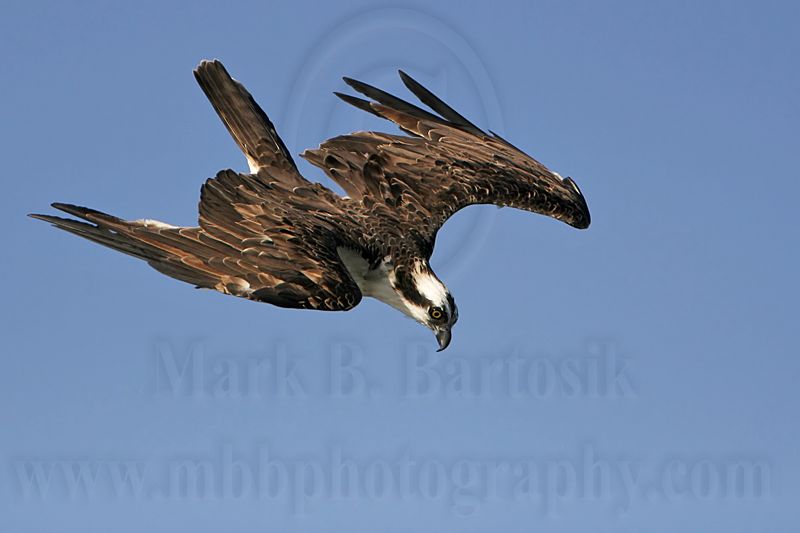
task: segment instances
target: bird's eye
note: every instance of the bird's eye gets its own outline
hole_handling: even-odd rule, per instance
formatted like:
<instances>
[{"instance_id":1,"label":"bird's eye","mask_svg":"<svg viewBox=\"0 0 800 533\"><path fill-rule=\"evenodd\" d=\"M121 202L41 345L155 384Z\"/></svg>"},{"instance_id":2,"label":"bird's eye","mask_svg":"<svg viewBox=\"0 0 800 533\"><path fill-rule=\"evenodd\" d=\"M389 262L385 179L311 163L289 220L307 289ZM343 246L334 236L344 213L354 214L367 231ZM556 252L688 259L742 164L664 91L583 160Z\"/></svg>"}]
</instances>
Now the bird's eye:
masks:
<instances>
[{"instance_id":1,"label":"bird's eye","mask_svg":"<svg viewBox=\"0 0 800 533\"><path fill-rule=\"evenodd\" d=\"M431 307L429 310L429 314L432 319L437 320L441 320L444 316L444 311L439 307Z\"/></svg>"}]
</instances>

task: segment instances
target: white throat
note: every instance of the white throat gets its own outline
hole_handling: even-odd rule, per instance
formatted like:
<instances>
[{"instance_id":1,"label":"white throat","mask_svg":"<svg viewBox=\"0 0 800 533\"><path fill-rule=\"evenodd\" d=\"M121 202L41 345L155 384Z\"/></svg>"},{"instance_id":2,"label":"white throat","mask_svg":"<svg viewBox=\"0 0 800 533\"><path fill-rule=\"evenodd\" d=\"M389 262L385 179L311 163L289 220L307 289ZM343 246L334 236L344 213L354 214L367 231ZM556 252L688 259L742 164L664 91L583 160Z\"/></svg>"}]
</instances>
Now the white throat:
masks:
<instances>
[{"instance_id":1,"label":"white throat","mask_svg":"<svg viewBox=\"0 0 800 533\"><path fill-rule=\"evenodd\" d=\"M363 296L375 298L391 306L424 325L427 320L427 309L410 303L399 293L394 288L395 281L393 266L390 257L386 256L376 268L370 270L370 265L357 251L343 247L338 247L337 252L343 263L361 291ZM446 290L436 278L422 273L418 270L415 274L415 280L420 293L433 302L446 301Z\"/></svg>"}]
</instances>

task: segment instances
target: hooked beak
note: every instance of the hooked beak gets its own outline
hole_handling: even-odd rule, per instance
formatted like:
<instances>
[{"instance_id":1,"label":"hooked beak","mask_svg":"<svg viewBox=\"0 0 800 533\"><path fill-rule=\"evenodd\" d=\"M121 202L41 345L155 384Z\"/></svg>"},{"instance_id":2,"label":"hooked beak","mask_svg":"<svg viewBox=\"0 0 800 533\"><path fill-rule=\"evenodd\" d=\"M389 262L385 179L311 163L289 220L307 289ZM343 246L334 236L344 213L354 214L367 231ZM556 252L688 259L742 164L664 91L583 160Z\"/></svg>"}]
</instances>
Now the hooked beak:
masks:
<instances>
[{"instance_id":1,"label":"hooked beak","mask_svg":"<svg viewBox=\"0 0 800 533\"><path fill-rule=\"evenodd\" d=\"M440 347L436 352L440 352L447 348L451 341L451 330L449 326L445 326L437 331L435 334Z\"/></svg>"}]
</instances>

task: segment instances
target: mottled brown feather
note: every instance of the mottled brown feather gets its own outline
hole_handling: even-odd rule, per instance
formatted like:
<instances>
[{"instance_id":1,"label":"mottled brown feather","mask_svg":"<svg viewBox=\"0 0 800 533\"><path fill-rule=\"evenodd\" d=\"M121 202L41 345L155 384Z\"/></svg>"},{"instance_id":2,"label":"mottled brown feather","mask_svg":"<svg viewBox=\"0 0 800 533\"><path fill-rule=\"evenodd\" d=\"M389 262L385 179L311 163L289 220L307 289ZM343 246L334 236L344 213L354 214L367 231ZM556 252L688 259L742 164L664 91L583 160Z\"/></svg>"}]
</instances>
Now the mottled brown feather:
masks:
<instances>
[{"instance_id":1,"label":"mottled brown feather","mask_svg":"<svg viewBox=\"0 0 800 533\"><path fill-rule=\"evenodd\" d=\"M400 73L406 86L441 117L366 84L346 79L351 86L373 101L339 94L349 104L394 122L411 136L360 132L333 138L302 155L324 171L350 195L344 199L320 184L307 181L301 175L269 118L240 83L232 79L219 61L203 61L195 71L196 78L232 136L255 169L251 175L224 169L202 186L198 227L174 227L150 221L129 221L80 206L57 203L52 206L81 220L45 215L31 215L68 232L144 260L162 273L197 286L284 307L326 310L347 310L358 304L363 295L338 256L340 246L356 250L373 266L389 256L399 276L415 262L431 256L437 231L451 214L468 205L492 203L545 214L582 229L589 225L589 213L581 193L571 179L563 180L500 137L485 133L407 75Z\"/></svg>"}]
</instances>

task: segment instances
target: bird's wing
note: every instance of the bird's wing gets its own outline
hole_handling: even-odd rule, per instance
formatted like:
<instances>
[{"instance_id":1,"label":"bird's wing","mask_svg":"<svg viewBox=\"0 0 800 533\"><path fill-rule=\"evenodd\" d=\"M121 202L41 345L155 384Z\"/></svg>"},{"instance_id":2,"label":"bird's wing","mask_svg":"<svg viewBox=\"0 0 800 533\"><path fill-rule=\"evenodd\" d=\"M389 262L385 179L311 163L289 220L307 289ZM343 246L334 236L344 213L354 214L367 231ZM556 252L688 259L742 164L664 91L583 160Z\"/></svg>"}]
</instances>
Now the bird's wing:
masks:
<instances>
[{"instance_id":1,"label":"bird's wing","mask_svg":"<svg viewBox=\"0 0 800 533\"><path fill-rule=\"evenodd\" d=\"M407 75L400 72L405 85L438 116L369 85L345 77L347 84L372 100L336 93L340 98L359 108L392 121L410 136L363 132L336 137L325 142L317 149L304 152L303 157L322 169L354 199L359 199L368 206L387 204L431 241L443 223L459 209L472 204L493 204L531 211L549 216L581 229L589 227L590 215L584 198L572 178L562 178L497 135L484 132Z\"/></svg>"},{"instance_id":2,"label":"bird's wing","mask_svg":"<svg viewBox=\"0 0 800 533\"><path fill-rule=\"evenodd\" d=\"M31 215L77 235L144 260L162 273L197 286L284 307L329 310L346 310L355 306L363 296L338 256L337 249L343 236L342 227L356 231L340 208L342 200L331 191L302 177L270 120L242 85L232 79L219 61L203 61L195 71L196 78L229 131L248 159L253 174L240 174L231 170L222 171L204 184L201 194L199 227L177 227L150 220L128 221L88 208L58 203L53 206L82 220L45 215Z\"/></svg>"},{"instance_id":3,"label":"bird's wing","mask_svg":"<svg viewBox=\"0 0 800 533\"><path fill-rule=\"evenodd\" d=\"M267 184L258 181L256 177L226 170L206 182L202 189L199 227L176 227L150 220L128 221L91 209L67 204L53 204L57 209L78 217L83 221L46 215L30 215L79 236L147 261L155 269L174 278L205 288L214 289L224 293L285 307L336 311L351 309L361 300L361 293L337 255L338 217L327 198L333 193L320 186L309 186L301 190L289 191L277 183Z\"/></svg>"}]
</instances>

